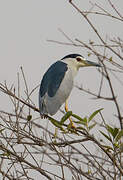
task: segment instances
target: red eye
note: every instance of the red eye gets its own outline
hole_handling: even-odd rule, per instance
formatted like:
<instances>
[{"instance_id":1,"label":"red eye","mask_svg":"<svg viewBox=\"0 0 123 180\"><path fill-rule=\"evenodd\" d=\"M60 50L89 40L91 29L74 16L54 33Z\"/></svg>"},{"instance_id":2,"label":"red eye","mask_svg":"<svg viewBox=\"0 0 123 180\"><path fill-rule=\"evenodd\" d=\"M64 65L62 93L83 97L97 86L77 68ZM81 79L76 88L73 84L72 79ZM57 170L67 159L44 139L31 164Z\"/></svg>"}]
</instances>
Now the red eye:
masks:
<instances>
[{"instance_id":1,"label":"red eye","mask_svg":"<svg viewBox=\"0 0 123 180\"><path fill-rule=\"evenodd\" d=\"M82 58L78 57L76 59L78 62L82 60L80 59Z\"/></svg>"}]
</instances>

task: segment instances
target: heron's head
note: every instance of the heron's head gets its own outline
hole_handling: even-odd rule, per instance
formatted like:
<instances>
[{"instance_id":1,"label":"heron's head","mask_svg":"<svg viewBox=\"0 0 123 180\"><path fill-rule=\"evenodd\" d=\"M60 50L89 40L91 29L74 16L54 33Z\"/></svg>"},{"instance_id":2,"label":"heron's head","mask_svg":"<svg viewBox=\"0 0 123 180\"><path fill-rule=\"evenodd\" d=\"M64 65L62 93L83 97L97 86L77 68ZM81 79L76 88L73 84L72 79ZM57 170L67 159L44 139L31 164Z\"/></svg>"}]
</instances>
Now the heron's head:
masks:
<instances>
[{"instance_id":1,"label":"heron's head","mask_svg":"<svg viewBox=\"0 0 123 180\"><path fill-rule=\"evenodd\" d=\"M97 63L86 60L82 55L78 54L72 54L68 55L63 58L62 57L62 61L63 61L68 64L68 65L77 69L81 68L79 67L83 67L92 66L101 67L101 65L97 64Z\"/></svg>"}]
</instances>

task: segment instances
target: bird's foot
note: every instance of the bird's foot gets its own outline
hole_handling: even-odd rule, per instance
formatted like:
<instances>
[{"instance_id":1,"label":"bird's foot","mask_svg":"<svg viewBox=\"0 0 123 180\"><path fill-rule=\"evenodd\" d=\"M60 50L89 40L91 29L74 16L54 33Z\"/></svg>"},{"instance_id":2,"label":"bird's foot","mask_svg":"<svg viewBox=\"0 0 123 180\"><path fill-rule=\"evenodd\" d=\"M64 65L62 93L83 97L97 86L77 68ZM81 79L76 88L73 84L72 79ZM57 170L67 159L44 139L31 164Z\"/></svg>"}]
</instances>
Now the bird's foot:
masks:
<instances>
[{"instance_id":1,"label":"bird's foot","mask_svg":"<svg viewBox=\"0 0 123 180\"><path fill-rule=\"evenodd\" d=\"M77 132L77 128L72 121L73 120L68 119L70 120L70 122L67 128L69 130L67 131L75 134L79 134Z\"/></svg>"},{"instance_id":2,"label":"bird's foot","mask_svg":"<svg viewBox=\"0 0 123 180\"><path fill-rule=\"evenodd\" d=\"M70 119L69 117L70 122L69 126L73 129L76 129L76 127L72 121L71 117Z\"/></svg>"},{"instance_id":3,"label":"bird's foot","mask_svg":"<svg viewBox=\"0 0 123 180\"><path fill-rule=\"evenodd\" d=\"M41 116L41 119L45 119L48 118L48 115L44 114L39 115Z\"/></svg>"}]
</instances>

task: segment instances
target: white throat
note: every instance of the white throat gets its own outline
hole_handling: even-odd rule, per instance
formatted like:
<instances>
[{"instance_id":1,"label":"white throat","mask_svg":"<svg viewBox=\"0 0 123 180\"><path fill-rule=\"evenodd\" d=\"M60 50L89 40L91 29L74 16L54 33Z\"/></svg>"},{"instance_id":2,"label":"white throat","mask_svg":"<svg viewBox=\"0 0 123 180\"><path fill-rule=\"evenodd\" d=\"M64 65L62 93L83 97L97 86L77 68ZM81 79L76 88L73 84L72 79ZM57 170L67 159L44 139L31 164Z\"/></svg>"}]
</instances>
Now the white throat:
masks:
<instances>
[{"instance_id":1,"label":"white throat","mask_svg":"<svg viewBox=\"0 0 123 180\"><path fill-rule=\"evenodd\" d=\"M76 60L74 60L70 58L69 59L61 60L63 61L67 64L69 69L71 72L73 76L73 78L76 76L79 69L79 67L75 61Z\"/></svg>"}]
</instances>

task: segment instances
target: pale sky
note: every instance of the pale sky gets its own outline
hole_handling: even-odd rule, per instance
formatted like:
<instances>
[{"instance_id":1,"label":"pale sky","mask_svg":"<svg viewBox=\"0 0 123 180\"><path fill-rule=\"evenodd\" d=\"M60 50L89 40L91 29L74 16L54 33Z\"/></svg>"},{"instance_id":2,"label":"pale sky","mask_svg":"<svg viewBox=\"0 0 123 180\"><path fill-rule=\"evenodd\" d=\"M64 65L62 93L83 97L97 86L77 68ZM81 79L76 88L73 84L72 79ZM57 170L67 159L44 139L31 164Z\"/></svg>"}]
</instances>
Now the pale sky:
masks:
<instances>
[{"instance_id":1,"label":"pale sky","mask_svg":"<svg viewBox=\"0 0 123 180\"><path fill-rule=\"evenodd\" d=\"M49 66L54 62L71 53L77 53L81 54L87 58L88 51L86 49L78 47L61 45L53 43L47 41L48 39L60 41L64 42L68 42L63 35L58 29L62 29L70 38L74 40L76 38L89 43L89 40L96 41L97 37L85 20L76 11L68 2L68 0L51 0L53 1L45 0L44 1L38 0L0 0L0 64L1 62L0 71L0 82L4 82L6 80L9 85L13 83L17 86L17 72L20 72L20 67L22 66L26 75L26 76L30 91L31 90L40 83L43 75ZM87 94L82 92L75 88L74 88L71 94L70 99L69 105L73 112L83 116L88 115L92 112L100 108L104 108L103 112L108 122L115 111L112 104L102 100L94 100ZM115 23L111 19L104 16L98 16L94 15L90 17L93 21L93 22L98 29L100 33L105 39L107 35L109 38L118 37L123 37L123 27L120 21ZM80 70L76 79L75 84L82 85L86 88L90 88L95 92L99 89L100 77L101 77L96 68L85 68ZM82 10L89 10L91 7L90 0L76 0L75 2L79 5ZM91 2L101 4L99 5L116 16L106 0L92 0ZM10 109L7 97L6 99L0 92L0 97L2 100L0 104L0 109L4 110L8 110ZM123 15L123 0L118 0L117 2L114 0L112 1ZM38 92L37 90L33 98L34 103L38 106ZM94 57L89 57L89 60L91 61L98 62ZM120 86L117 91L120 95L121 100L123 96L120 91ZM104 95L106 95L108 91L104 91ZM98 8L94 8L95 12ZM23 85L22 90L23 92Z\"/></svg>"}]
</instances>

